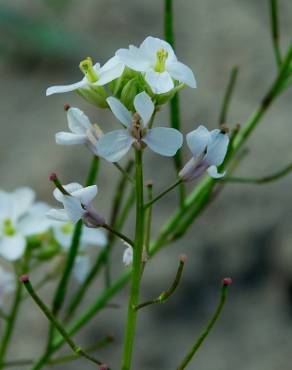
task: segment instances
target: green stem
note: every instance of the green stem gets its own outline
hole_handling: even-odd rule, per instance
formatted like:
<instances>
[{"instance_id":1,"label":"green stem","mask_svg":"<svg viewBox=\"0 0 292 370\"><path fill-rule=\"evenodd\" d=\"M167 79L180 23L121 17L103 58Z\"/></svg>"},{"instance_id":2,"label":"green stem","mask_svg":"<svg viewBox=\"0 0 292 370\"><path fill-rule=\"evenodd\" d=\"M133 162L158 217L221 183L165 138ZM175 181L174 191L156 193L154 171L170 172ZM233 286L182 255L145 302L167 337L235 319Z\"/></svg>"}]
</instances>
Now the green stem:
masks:
<instances>
[{"instance_id":1,"label":"green stem","mask_svg":"<svg viewBox=\"0 0 292 370\"><path fill-rule=\"evenodd\" d=\"M186 355L181 363L177 368L176 370L182 370L186 368L186 367L190 362L202 344L209 334L220 315L224 306L226 299L228 287L229 286L223 285L221 291L221 295L219 303L213 316L204 330L190 350Z\"/></svg>"},{"instance_id":2,"label":"green stem","mask_svg":"<svg viewBox=\"0 0 292 370\"><path fill-rule=\"evenodd\" d=\"M270 7L271 23L272 39L275 56L277 67L280 69L282 61L280 48L279 43L279 33L278 10L278 1L276 0L270 0Z\"/></svg>"},{"instance_id":3,"label":"green stem","mask_svg":"<svg viewBox=\"0 0 292 370\"><path fill-rule=\"evenodd\" d=\"M132 361L132 356L135 334L136 329L137 313L134 307L138 304L140 285L142 266L142 260L144 236L144 217L143 178L142 155L142 150L135 150L135 159L136 171L135 175L136 181L136 216L135 239L135 246L133 252L133 266L131 280L131 287L128 308L128 315L126 328L125 339L122 363L122 370L130 370Z\"/></svg>"},{"instance_id":4,"label":"green stem","mask_svg":"<svg viewBox=\"0 0 292 370\"><path fill-rule=\"evenodd\" d=\"M175 49L174 33L173 6L173 0L164 0L164 32L166 41ZM177 92L170 102L170 113L171 127L179 130L181 129L180 116L180 107L179 96ZM179 149L174 157L174 161L176 172L178 173L182 167L182 163L181 152ZM184 206L185 192L185 187L183 183L180 183L179 190L180 204L182 208Z\"/></svg>"},{"instance_id":5,"label":"green stem","mask_svg":"<svg viewBox=\"0 0 292 370\"><path fill-rule=\"evenodd\" d=\"M144 209L146 209L152 205L168 193L176 187L182 183L182 179L180 179L177 181L168 188L154 198L150 201L144 205Z\"/></svg>"},{"instance_id":6,"label":"green stem","mask_svg":"<svg viewBox=\"0 0 292 370\"><path fill-rule=\"evenodd\" d=\"M58 331L60 333L64 340L77 355L83 357L92 362L99 365L103 363L88 354L77 345L76 345L67 332L56 318L50 311L34 290L28 278L25 275L22 281L27 291L38 306L47 318Z\"/></svg>"},{"instance_id":7,"label":"green stem","mask_svg":"<svg viewBox=\"0 0 292 370\"><path fill-rule=\"evenodd\" d=\"M114 229L110 226L106 224L105 223L102 227L109 231L133 247L135 247L135 243L129 238L122 233Z\"/></svg>"},{"instance_id":8,"label":"green stem","mask_svg":"<svg viewBox=\"0 0 292 370\"><path fill-rule=\"evenodd\" d=\"M148 208L147 212L145 212L145 248L146 258L148 258L150 244L151 234L152 214L152 207L151 204ZM151 202L153 198L153 185L152 181L148 181L147 185L148 201ZM145 210L145 205L144 208Z\"/></svg>"},{"instance_id":9,"label":"green stem","mask_svg":"<svg viewBox=\"0 0 292 370\"><path fill-rule=\"evenodd\" d=\"M232 95L234 91L234 89L238 74L238 67L234 66L231 71L230 77L224 96L221 110L219 118L219 125L221 125L227 123L227 116L231 100Z\"/></svg>"}]
</instances>

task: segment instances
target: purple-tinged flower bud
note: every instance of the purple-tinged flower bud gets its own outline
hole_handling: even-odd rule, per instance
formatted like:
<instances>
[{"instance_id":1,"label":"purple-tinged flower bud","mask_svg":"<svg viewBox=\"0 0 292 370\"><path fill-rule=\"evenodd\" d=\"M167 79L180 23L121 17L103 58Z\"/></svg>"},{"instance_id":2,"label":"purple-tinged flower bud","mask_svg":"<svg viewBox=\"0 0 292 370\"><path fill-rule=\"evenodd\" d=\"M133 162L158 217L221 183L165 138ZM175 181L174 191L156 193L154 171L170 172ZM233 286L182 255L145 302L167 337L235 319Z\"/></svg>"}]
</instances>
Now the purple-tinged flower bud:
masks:
<instances>
[{"instance_id":1,"label":"purple-tinged flower bud","mask_svg":"<svg viewBox=\"0 0 292 370\"><path fill-rule=\"evenodd\" d=\"M101 366L100 364L99 370L108 370L109 368L106 364L102 364Z\"/></svg>"},{"instance_id":2,"label":"purple-tinged flower bud","mask_svg":"<svg viewBox=\"0 0 292 370\"><path fill-rule=\"evenodd\" d=\"M83 216L82 219L85 225L90 228L95 228L102 227L104 224L105 226L105 221L104 217L99 214L92 206L86 208L86 211Z\"/></svg>"},{"instance_id":3,"label":"purple-tinged flower bud","mask_svg":"<svg viewBox=\"0 0 292 370\"><path fill-rule=\"evenodd\" d=\"M233 281L232 282L232 278L228 277L226 277L222 279L222 285L225 286L229 286L231 285Z\"/></svg>"},{"instance_id":4,"label":"purple-tinged flower bud","mask_svg":"<svg viewBox=\"0 0 292 370\"><path fill-rule=\"evenodd\" d=\"M20 276L19 279L20 282L25 283L29 281L29 275L28 274L24 274Z\"/></svg>"},{"instance_id":5,"label":"purple-tinged flower bud","mask_svg":"<svg viewBox=\"0 0 292 370\"><path fill-rule=\"evenodd\" d=\"M48 179L49 177L49 181L52 181L53 182L57 180L57 174L54 172L53 172L49 175Z\"/></svg>"}]
</instances>

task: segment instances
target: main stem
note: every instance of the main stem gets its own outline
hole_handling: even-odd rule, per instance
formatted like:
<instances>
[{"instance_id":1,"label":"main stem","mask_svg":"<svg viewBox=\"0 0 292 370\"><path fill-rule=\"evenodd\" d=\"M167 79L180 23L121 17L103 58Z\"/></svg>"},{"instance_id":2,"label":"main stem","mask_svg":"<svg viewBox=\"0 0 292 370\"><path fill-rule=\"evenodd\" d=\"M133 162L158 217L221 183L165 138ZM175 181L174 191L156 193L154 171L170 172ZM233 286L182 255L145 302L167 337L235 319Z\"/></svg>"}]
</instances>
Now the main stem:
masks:
<instances>
[{"instance_id":1,"label":"main stem","mask_svg":"<svg viewBox=\"0 0 292 370\"><path fill-rule=\"evenodd\" d=\"M136 168L135 178L136 184L136 216L135 239L135 247L133 251L133 266L131 278L131 287L128 308L128 313L126 330L122 364L122 370L130 370L131 366L134 341L136 328L137 312L134 307L138 304L142 266L142 259L144 235L144 212L143 189L143 179L142 156L142 150L136 150L135 164Z\"/></svg>"}]
</instances>

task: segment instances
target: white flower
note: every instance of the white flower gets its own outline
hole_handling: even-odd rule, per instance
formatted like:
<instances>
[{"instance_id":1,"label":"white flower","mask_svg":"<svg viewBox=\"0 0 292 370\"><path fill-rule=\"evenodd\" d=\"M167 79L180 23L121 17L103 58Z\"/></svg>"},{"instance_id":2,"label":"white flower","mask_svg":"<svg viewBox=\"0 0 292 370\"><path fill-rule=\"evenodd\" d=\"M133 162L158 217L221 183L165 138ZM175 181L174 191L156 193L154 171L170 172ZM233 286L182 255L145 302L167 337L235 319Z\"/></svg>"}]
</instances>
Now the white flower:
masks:
<instances>
[{"instance_id":1,"label":"white flower","mask_svg":"<svg viewBox=\"0 0 292 370\"><path fill-rule=\"evenodd\" d=\"M54 220L66 222L70 221L75 223L83 217L92 207L92 202L96 195L98 190L96 185L85 187L77 183L71 183L62 187L71 195L64 195L60 190L56 188L53 193L55 199L63 204L64 209L52 209L47 213L47 217Z\"/></svg>"},{"instance_id":2,"label":"white flower","mask_svg":"<svg viewBox=\"0 0 292 370\"><path fill-rule=\"evenodd\" d=\"M193 73L189 67L178 61L170 44L163 40L148 36L142 43L139 48L130 45L129 49L120 49L115 53L125 65L134 70L145 73L145 79L155 94L167 93L174 88L174 80L181 82L193 88L196 88L196 82Z\"/></svg>"},{"instance_id":3,"label":"white flower","mask_svg":"<svg viewBox=\"0 0 292 370\"><path fill-rule=\"evenodd\" d=\"M49 208L47 204L39 202L34 204L35 194L33 190L29 188L23 187L24 188L19 188L12 192L7 192L0 190L0 255L10 261L17 260L23 256L26 246L26 237L31 235L43 233L51 226L45 215Z\"/></svg>"},{"instance_id":4,"label":"white flower","mask_svg":"<svg viewBox=\"0 0 292 370\"><path fill-rule=\"evenodd\" d=\"M125 66L117 56L114 56L105 63L102 68L98 62L94 66L90 57L86 59L80 63L80 67L85 75L81 81L71 84L67 85L55 86L49 87L46 91L47 96L57 93L62 93L74 91L80 89L90 89L91 87L102 86L112 81L121 76L124 70Z\"/></svg>"},{"instance_id":5,"label":"white flower","mask_svg":"<svg viewBox=\"0 0 292 370\"><path fill-rule=\"evenodd\" d=\"M0 307L2 308L5 302L5 300L6 296L10 294L14 291L16 286L15 281L15 275L10 272L4 269L0 266Z\"/></svg>"},{"instance_id":6,"label":"white flower","mask_svg":"<svg viewBox=\"0 0 292 370\"><path fill-rule=\"evenodd\" d=\"M83 144L87 145L92 152L96 155L98 155L98 141L102 133L102 132L97 125L92 125L88 117L78 108L70 107L67 111L67 115L68 125L70 132L59 132L55 135L56 143L63 145L74 145Z\"/></svg>"},{"instance_id":7,"label":"white flower","mask_svg":"<svg viewBox=\"0 0 292 370\"><path fill-rule=\"evenodd\" d=\"M99 152L102 157L111 162L117 162L126 154L134 143L140 146L146 144L150 149L159 154L166 156L173 156L181 146L183 141L182 135L177 129L163 127L149 128L148 124L154 111L154 105L147 93L142 92L134 98L134 106L137 112L133 114L117 99L113 97L109 97L107 101L113 113L120 122L124 125L125 129L113 131L102 136L99 141Z\"/></svg>"},{"instance_id":8,"label":"white flower","mask_svg":"<svg viewBox=\"0 0 292 370\"><path fill-rule=\"evenodd\" d=\"M226 155L229 143L229 138L225 131L221 131L217 129L210 131L203 126L199 126L197 129L187 134L186 139L193 156L186 164L179 174L182 179L186 181L191 181L202 175L206 170L211 177L216 178L224 177L225 173L218 173L217 166L222 164Z\"/></svg>"},{"instance_id":9,"label":"white flower","mask_svg":"<svg viewBox=\"0 0 292 370\"><path fill-rule=\"evenodd\" d=\"M126 243L124 243L128 246L127 247L125 250L123 254L123 262L126 267L130 266L132 264L133 258L133 250L132 246L131 246Z\"/></svg>"}]
</instances>

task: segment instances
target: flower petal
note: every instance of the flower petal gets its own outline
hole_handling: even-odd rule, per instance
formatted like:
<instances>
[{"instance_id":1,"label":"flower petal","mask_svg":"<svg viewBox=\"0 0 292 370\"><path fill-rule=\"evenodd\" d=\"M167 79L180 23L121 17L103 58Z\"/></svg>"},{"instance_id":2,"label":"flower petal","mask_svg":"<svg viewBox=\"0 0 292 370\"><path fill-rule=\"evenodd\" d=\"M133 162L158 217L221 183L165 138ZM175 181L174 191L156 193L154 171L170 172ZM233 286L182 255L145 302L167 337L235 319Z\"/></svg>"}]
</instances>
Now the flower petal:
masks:
<instances>
[{"instance_id":1,"label":"flower petal","mask_svg":"<svg viewBox=\"0 0 292 370\"><path fill-rule=\"evenodd\" d=\"M66 132L59 132L55 134L55 138L56 144L63 145L72 145L85 144L87 141L87 136L84 134L78 134Z\"/></svg>"},{"instance_id":2,"label":"flower petal","mask_svg":"<svg viewBox=\"0 0 292 370\"><path fill-rule=\"evenodd\" d=\"M63 223L57 222L53 223L52 227L55 239L61 246L64 250L68 250L70 248L73 235L74 228L74 224L69 221L70 222Z\"/></svg>"},{"instance_id":3,"label":"flower petal","mask_svg":"<svg viewBox=\"0 0 292 370\"><path fill-rule=\"evenodd\" d=\"M67 114L68 125L70 130L75 134L86 134L87 130L92 128L90 127L92 127L91 123L89 119L84 113L84 112L77 108L73 107L68 109Z\"/></svg>"},{"instance_id":4,"label":"flower petal","mask_svg":"<svg viewBox=\"0 0 292 370\"><path fill-rule=\"evenodd\" d=\"M132 264L133 258L133 248L130 246L128 246L125 250L123 254L123 262L126 267L130 266Z\"/></svg>"},{"instance_id":5,"label":"flower petal","mask_svg":"<svg viewBox=\"0 0 292 370\"><path fill-rule=\"evenodd\" d=\"M102 136L99 140L99 150L100 156L111 162L116 162L120 160L130 149L132 144L135 140L129 133L127 130L116 130Z\"/></svg>"},{"instance_id":6,"label":"flower petal","mask_svg":"<svg viewBox=\"0 0 292 370\"><path fill-rule=\"evenodd\" d=\"M117 56L114 56L102 67L100 71L100 75L98 80L95 85L100 85L102 86L116 79L121 76L124 70L125 66Z\"/></svg>"},{"instance_id":7,"label":"flower petal","mask_svg":"<svg viewBox=\"0 0 292 370\"><path fill-rule=\"evenodd\" d=\"M100 229L93 228L89 228L85 226L83 230L81 240L84 245L89 246L93 246L104 247L107 243L107 237L104 231Z\"/></svg>"},{"instance_id":8,"label":"flower petal","mask_svg":"<svg viewBox=\"0 0 292 370\"><path fill-rule=\"evenodd\" d=\"M132 115L124 105L117 99L113 97L110 97L106 99L106 100L112 112L119 121L123 123L126 127L130 127L131 125L132 119Z\"/></svg>"},{"instance_id":9,"label":"flower petal","mask_svg":"<svg viewBox=\"0 0 292 370\"><path fill-rule=\"evenodd\" d=\"M46 214L47 218L51 219L52 220L64 222L68 222L69 220L69 218L67 214L64 209L50 209Z\"/></svg>"},{"instance_id":10,"label":"flower petal","mask_svg":"<svg viewBox=\"0 0 292 370\"><path fill-rule=\"evenodd\" d=\"M67 85L62 85L49 87L46 91L46 96L49 96L53 94L60 93L70 92L78 89L86 87L88 84L87 80L84 77L82 80L76 83L71 84Z\"/></svg>"},{"instance_id":11,"label":"flower petal","mask_svg":"<svg viewBox=\"0 0 292 370\"><path fill-rule=\"evenodd\" d=\"M76 197L64 195L63 200L64 208L69 218L74 224L81 219L85 212L86 212L82 207L79 199L75 198Z\"/></svg>"},{"instance_id":12,"label":"flower petal","mask_svg":"<svg viewBox=\"0 0 292 370\"><path fill-rule=\"evenodd\" d=\"M83 205L87 205L91 203L97 194L98 190L96 185L91 185L77 190L72 192L71 195L79 200Z\"/></svg>"},{"instance_id":13,"label":"flower petal","mask_svg":"<svg viewBox=\"0 0 292 370\"><path fill-rule=\"evenodd\" d=\"M192 131L186 135L186 140L189 147L194 157L202 155L205 150L207 147L211 139L211 136L209 130L203 126L200 125L198 128Z\"/></svg>"},{"instance_id":14,"label":"flower petal","mask_svg":"<svg viewBox=\"0 0 292 370\"><path fill-rule=\"evenodd\" d=\"M4 258L9 261L13 261L17 260L22 257L25 251L26 245L26 241L25 239L22 235L18 234L14 234L16 235L8 236L3 236L0 240L0 255Z\"/></svg>"},{"instance_id":15,"label":"flower petal","mask_svg":"<svg viewBox=\"0 0 292 370\"><path fill-rule=\"evenodd\" d=\"M183 136L178 130L171 128L161 127L157 127L159 128L154 128L149 130L146 135L142 140L155 152L160 154L164 156L173 156L182 145L183 141Z\"/></svg>"},{"instance_id":16,"label":"flower petal","mask_svg":"<svg viewBox=\"0 0 292 370\"><path fill-rule=\"evenodd\" d=\"M141 43L140 48L140 50L145 54L151 58L154 62L155 63L157 56L157 52L162 49L167 50L168 54L167 60L171 61L175 61L176 59L173 49L170 44L163 40L150 36L149 36Z\"/></svg>"},{"instance_id":17,"label":"flower petal","mask_svg":"<svg viewBox=\"0 0 292 370\"><path fill-rule=\"evenodd\" d=\"M90 270L91 266L90 257L85 255L81 255L76 257L74 266L73 271L74 276L80 284L84 282Z\"/></svg>"},{"instance_id":18,"label":"flower petal","mask_svg":"<svg viewBox=\"0 0 292 370\"><path fill-rule=\"evenodd\" d=\"M229 142L229 138L227 134L220 131L220 130L216 129L211 131L210 136L211 134L211 138L207 148L207 152L205 158L204 156L204 161L210 165L214 165L216 166L220 165L223 161L227 152Z\"/></svg>"},{"instance_id":19,"label":"flower petal","mask_svg":"<svg viewBox=\"0 0 292 370\"><path fill-rule=\"evenodd\" d=\"M145 80L149 85L152 89L153 93L158 94L166 93L173 89L174 85L173 81L170 75L167 71L162 72L162 73L151 70L147 71L145 76Z\"/></svg>"},{"instance_id":20,"label":"flower petal","mask_svg":"<svg viewBox=\"0 0 292 370\"><path fill-rule=\"evenodd\" d=\"M28 212L32 205L34 201L35 197L35 193L31 188L25 187L24 187L16 189L11 195L12 195L12 201L10 206L11 208L11 219L15 221Z\"/></svg>"},{"instance_id":21,"label":"flower petal","mask_svg":"<svg viewBox=\"0 0 292 370\"><path fill-rule=\"evenodd\" d=\"M68 184L63 186L66 191L71 194L73 192L82 189L83 187L81 184L77 183L70 183ZM64 196L58 188L57 188L53 190L53 195L57 201L62 202L63 202L63 196Z\"/></svg>"},{"instance_id":22,"label":"flower petal","mask_svg":"<svg viewBox=\"0 0 292 370\"><path fill-rule=\"evenodd\" d=\"M196 81L193 73L191 69L183 63L176 61L176 62L168 64L166 67L167 70L174 79L189 86L193 88L196 88Z\"/></svg>"},{"instance_id":23,"label":"flower petal","mask_svg":"<svg viewBox=\"0 0 292 370\"><path fill-rule=\"evenodd\" d=\"M150 119L154 111L154 105L149 95L144 91L135 96L134 101L134 107L141 117L143 121L144 127L146 126Z\"/></svg>"},{"instance_id":24,"label":"flower petal","mask_svg":"<svg viewBox=\"0 0 292 370\"><path fill-rule=\"evenodd\" d=\"M26 236L43 233L49 229L51 225L51 223L46 216L46 214L50 208L46 203L38 202L33 205L30 209L28 213L20 220L17 226L17 230L23 235Z\"/></svg>"},{"instance_id":25,"label":"flower petal","mask_svg":"<svg viewBox=\"0 0 292 370\"><path fill-rule=\"evenodd\" d=\"M12 197L12 193L0 190L0 222L1 222L6 218L11 218L11 214L12 208L11 210Z\"/></svg>"},{"instance_id":26,"label":"flower petal","mask_svg":"<svg viewBox=\"0 0 292 370\"><path fill-rule=\"evenodd\" d=\"M116 53L116 54L124 64L135 71L144 72L151 68L151 64L153 63L153 56L150 56L150 57L146 55L140 50L137 47L130 45L129 49L119 49Z\"/></svg>"},{"instance_id":27,"label":"flower petal","mask_svg":"<svg viewBox=\"0 0 292 370\"><path fill-rule=\"evenodd\" d=\"M207 169L208 174L211 176L211 177L216 179L221 178L224 176L225 176L226 171L222 172L224 173L219 173L217 167L213 165L211 166Z\"/></svg>"}]
</instances>

